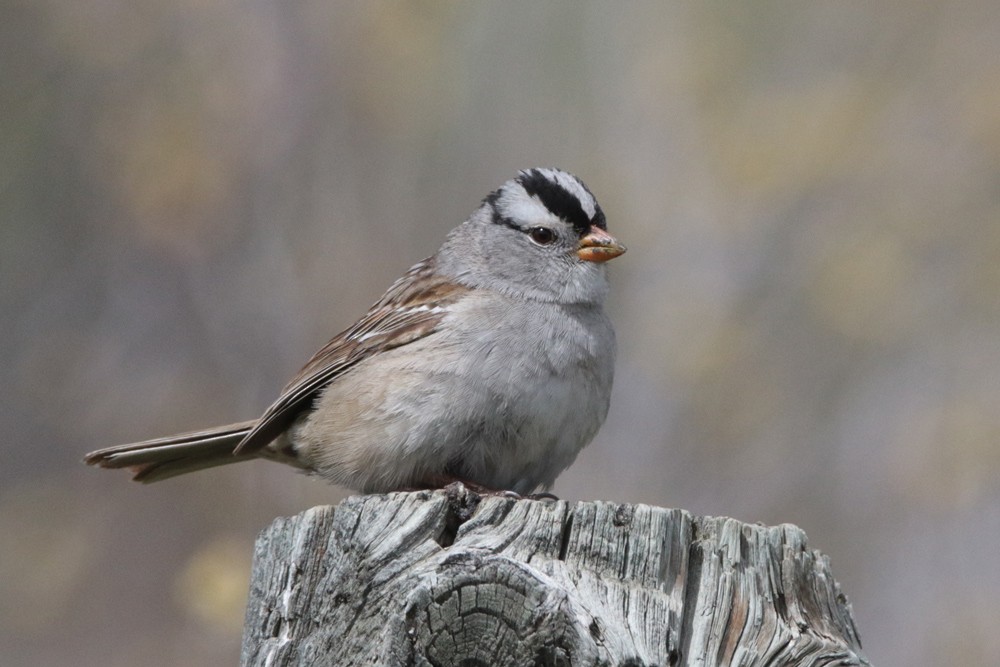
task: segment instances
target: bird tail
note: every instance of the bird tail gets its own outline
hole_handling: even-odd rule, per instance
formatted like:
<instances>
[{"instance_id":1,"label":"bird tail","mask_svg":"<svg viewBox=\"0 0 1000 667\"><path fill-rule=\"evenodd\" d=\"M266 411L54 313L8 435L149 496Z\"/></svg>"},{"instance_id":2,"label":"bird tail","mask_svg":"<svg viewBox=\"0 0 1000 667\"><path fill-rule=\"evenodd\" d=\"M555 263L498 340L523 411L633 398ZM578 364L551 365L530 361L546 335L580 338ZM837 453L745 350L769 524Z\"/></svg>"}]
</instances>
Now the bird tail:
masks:
<instances>
[{"instance_id":1,"label":"bird tail","mask_svg":"<svg viewBox=\"0 0 1000 667\"><path fill-rule=\"evenodd\" d=\"M149 483L208 468L260 457L262 452L246 454L234 454L234 450L244 437L256 424L254 420L235 424L102 449L87 454L84 460L87 464L107 468L128 468L134 473L133 480Z\"/></svg>"}]
</instances>

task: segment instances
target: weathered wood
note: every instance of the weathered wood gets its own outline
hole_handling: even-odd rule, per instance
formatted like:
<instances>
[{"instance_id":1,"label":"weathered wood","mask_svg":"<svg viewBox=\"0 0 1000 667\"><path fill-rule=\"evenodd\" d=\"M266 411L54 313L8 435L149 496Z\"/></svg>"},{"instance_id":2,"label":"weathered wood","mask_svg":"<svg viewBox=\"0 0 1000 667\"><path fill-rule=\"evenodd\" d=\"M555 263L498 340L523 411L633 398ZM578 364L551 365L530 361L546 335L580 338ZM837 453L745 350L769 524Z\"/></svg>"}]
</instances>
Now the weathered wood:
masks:
<instances>
[{"instance_id":1,"label":"weathered wood","mask_svg":"<svg viewBox=\"0 0 1000 667\"><path fill-rule=\"evenodd\" d=\"M242 652L243 666L391 665L789 665L867 665L847 602L821 553L808 549L804 533L794 526L763 527L726 518L694 517L682 510L598 502L537 501L477 496L460 487L442 491L353 497L334 507L317 507L294 517L275 521L257 541Z\"/></svg>"}]
</instances>

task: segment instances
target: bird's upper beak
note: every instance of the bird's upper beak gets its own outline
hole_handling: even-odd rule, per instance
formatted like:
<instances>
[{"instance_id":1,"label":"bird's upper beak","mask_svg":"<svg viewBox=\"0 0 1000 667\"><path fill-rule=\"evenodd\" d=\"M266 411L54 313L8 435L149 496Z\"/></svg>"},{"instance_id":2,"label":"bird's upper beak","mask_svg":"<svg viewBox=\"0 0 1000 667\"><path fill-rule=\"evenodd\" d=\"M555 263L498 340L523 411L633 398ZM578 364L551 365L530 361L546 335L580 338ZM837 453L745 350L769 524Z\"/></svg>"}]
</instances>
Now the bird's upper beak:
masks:
<instances>
[{"instance_id":1,"label":"bird's upper beak","mask_svg":"<svg viewBox=\"0 0 1000 667\"><path fill-rule=\"evenodd\" d=\"M626 247L618 241L606 231L596 226L591 226L589 231L580 241L577 254L581 260L601 263L617 257L626 251Z\"/></svg>"}]
</instances>

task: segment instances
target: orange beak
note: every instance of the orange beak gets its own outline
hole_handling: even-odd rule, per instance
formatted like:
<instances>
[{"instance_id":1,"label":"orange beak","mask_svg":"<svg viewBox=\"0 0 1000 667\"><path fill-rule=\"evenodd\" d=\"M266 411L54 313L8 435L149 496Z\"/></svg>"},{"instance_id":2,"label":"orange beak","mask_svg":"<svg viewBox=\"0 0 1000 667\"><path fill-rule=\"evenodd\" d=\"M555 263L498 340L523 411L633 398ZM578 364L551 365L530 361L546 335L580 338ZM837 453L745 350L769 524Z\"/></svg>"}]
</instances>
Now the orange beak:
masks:
<instances>
[{"instance_id":1,"label":"orange beak","mask_svg":"<svg viewBox=\"0 0 1000 667\"><path fill-rule=\"evenodd\" d=\"M589 231L580 241L577 253L580 260L601 263L617 257L626 251L626 247L605 231L593 225Z\"/></svg>"}]
</instances>

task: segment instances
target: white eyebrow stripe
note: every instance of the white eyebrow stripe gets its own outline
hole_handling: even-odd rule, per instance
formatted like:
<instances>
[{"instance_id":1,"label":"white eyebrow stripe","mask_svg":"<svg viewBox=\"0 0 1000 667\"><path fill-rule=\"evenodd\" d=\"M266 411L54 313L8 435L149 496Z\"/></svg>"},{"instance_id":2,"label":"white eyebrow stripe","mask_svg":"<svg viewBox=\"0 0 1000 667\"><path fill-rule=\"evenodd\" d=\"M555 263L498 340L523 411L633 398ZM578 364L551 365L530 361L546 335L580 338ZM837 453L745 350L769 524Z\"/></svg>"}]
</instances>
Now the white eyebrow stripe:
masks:
<instances>
[{"instance_id":1,"label":"white eyebrow stripe","mask_svg":"<svg viewBox=\"0 0 1000 667\"><path fill-rule=\"evenodd\" d=\"M515 221L522 222L525 227L549 221L555 215L537 197L529 195L519 183L516 189L509 189L500 200L501 210L509 218Z\"/></svg>"}]
</instances>

